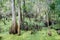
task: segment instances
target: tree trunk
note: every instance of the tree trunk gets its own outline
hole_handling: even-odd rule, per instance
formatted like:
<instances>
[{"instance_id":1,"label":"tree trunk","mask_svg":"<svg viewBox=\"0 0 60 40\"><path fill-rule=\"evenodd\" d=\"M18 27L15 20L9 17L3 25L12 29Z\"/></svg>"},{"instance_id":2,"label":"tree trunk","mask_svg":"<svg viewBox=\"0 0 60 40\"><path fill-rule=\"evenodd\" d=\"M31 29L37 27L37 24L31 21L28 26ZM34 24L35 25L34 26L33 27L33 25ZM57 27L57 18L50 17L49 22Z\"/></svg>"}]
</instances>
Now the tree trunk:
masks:
<instances>
[{"instance_id":1,"label":"tree trunk","mask_svg":"<svg viewBox=\"0 0 60 40\"><path fill-rule=\"evenodd\" d=\"M17 32L17 28L18 28L16 20L15 9L15 0L11 0L12 4L11 7L12 5L12 25L9 32L11 34L16 34Z\"/></svg>"},{"instance_id":2,"label":"tree trunk","mask_svg":"<svg viewBox=\"0 0 60 40\"><path fill-rule=\"evenodd\" d=\"M21 0L18 0L18 35L22 34L21 33L20 29L21 23L21 17L22 19L21 14Z\"/></svg>"},{"instance_id":3,"label":"tree trunk","mask_svg":"<svg viewBox=\"0 0 60 40\"><path fill-rule=\"evenodd\" d=\"M50 16L49 15L50 9L48 13L46 13L47 17L47 21L48 29L48 35L51 36L52 36L51 29L51 27L49 26Z\"/></svg>"}]
</instances>

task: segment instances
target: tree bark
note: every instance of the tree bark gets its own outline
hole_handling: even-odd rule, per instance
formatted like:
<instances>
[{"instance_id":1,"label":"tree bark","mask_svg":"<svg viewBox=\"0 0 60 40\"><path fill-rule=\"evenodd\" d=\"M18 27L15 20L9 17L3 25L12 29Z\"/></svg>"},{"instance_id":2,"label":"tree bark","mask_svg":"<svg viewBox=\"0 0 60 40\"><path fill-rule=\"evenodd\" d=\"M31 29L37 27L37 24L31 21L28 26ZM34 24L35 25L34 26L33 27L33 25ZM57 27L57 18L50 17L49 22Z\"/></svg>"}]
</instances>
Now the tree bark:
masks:
<instances>
[{"instance_id":1,"label":"tree bark","mask_svg":"<svg viewBox=\"0 0 60 40\"><path fill-rule=\"evenodd\" d=\"M18 35L22 34L21 33L20 29L21 23L21 0L18 0Z\"/></svg>"},{"instance_id":2,"label":"tree bark","mask_svg":"<svg viewBox=\"0 0 60 40\"><path fill-rule=\"evenodd\" d=\"M16 20L15 9L15 0L11 0L11 2L12 6L11 4L12 10L12 25L9 31L10 34L16 34L17 32L17 28L18 28Z\"/></svg>"}]
</instances>

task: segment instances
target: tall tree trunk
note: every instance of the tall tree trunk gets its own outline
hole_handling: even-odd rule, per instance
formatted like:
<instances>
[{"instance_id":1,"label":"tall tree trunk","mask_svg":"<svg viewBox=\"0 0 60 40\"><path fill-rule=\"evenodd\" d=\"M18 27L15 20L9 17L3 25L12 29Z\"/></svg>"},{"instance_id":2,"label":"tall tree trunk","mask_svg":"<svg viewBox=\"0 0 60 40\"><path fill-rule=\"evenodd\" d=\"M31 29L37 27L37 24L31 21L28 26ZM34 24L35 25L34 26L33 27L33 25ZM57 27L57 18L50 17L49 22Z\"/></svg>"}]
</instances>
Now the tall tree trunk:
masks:
<instances>
[{"instance_id":1,"label":"tall tree trunk","mask_svg":"<svg viewBox=\"0 0 60 40\"><path fill-rule=\"evenodd\" d=\"M18 0L18 35L22 34L21 33L20 29L21 21L21 0Z\"/></svg>"},{"instance_id":2,"label":"tall tree trunk","mask_svg":"<svg viewBox=\"0 0 60 40\"><path fill-rule=\"evenodd\" d=\"M50 10L47 14L46 12L47 17L47 21L48 29L48 35L51 36L52 36L51 29L51 27L49 25L50 18L49 14Z\"/></svg>"},{"instance_id":3,"label":"tall tree trunk","mask_svg":"<svg viewBox=\"0 0 60 40\"><path fill-rule=\"evenodd\" d=\"M15 9L15 0L11 0L12 4L11 7L12 5L12 25L9 32L11 34L16 34L17 32L17 28L18 28L16 20Z\"/></svg>"}]
</instances>

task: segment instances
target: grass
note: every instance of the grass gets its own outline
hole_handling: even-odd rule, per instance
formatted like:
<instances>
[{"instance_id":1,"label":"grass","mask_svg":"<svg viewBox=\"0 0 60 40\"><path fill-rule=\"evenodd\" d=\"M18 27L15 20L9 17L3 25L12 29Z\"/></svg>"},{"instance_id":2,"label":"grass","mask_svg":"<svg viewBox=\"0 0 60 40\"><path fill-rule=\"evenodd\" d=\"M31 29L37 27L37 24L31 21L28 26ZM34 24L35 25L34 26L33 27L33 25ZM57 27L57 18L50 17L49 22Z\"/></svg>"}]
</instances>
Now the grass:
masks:
<instances>
[{"instance_id":1,"label":"grass","mask_svg":"<svg viewBox=\"0 0 60 40\"><path fill-rule=\"evenodd\" d=\"M36 33L31 35L31 33L30 35L31 31L22 31L21 29L21 35L19 37L16 33L15 35L7 33L9 32L9 28L11 25L11 21L7 22L6 20L6 25L2 24L4 23L0 21L0 26L2 29L2 33L1 31L0 35L2 38L2 40L60 40L60 35L58 35L56 31L53 29L51 29L52 33L52 36L48 36L47 34L48 30L47 28L43 28L41 31L37 31Z\"/></svg>"},{"instance_id":2,"label":"grass","mask_svg":"<svg viewBox=\"0 0 60 40\"><path fill-rule=\"evenodd\" d=\"M30 32L32 31L25 31L27 32L23 31L22 32L20 36L17 36L17 33L16 35L5 33L1 33L0 36L2 36L2 40L60 40L60 35L57 34L55 30L52 29L51 32L52 30L52 36L48 36L47 33L48 30L44 30L44 29L40 31L39 31L34 34L31 35Z\"/></svg>"}]
</instances>

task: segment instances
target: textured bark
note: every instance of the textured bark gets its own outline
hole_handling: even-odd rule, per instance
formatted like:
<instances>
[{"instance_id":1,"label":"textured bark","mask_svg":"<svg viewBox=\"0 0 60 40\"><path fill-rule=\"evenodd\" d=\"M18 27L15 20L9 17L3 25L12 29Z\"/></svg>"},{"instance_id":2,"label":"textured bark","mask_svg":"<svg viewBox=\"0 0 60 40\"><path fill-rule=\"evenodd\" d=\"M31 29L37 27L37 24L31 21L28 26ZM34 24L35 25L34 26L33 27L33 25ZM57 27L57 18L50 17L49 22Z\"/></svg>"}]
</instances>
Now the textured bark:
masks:
<instances>
[{"instance_id":1,"label":"textured bark","mask_svg":"<svg viewBox=\"0 0 60 40\"><path fill-rule=\"evenodd\" d=\"M20 29L21 21L21 0L18 0L18 35L22 34L21 33Z\"/></svg>"},{"instance_id":2,"label":"textured bark","mask_svg":"<svg viewBox=\"0 0 60 40\"><path fill-rule=\"evenodd\" d=\"M9 31L9 34L17 34L18 32L17 31L18 27L17 23L12 23L11 27Z\"/></svg>"},{"instance_id":3,"label":"textured bark","mask_svg":"<svg viewBox=\"0 0 60 40\"><path fill-rule=\"evenodd\" d=\"M12 5L12 25L9 31L10 34L16 34L17 32L17 28L18 28L16 20L15 9L15 0L11 0L12 4L11 7Z\"/></svg>"}]
</instances>

